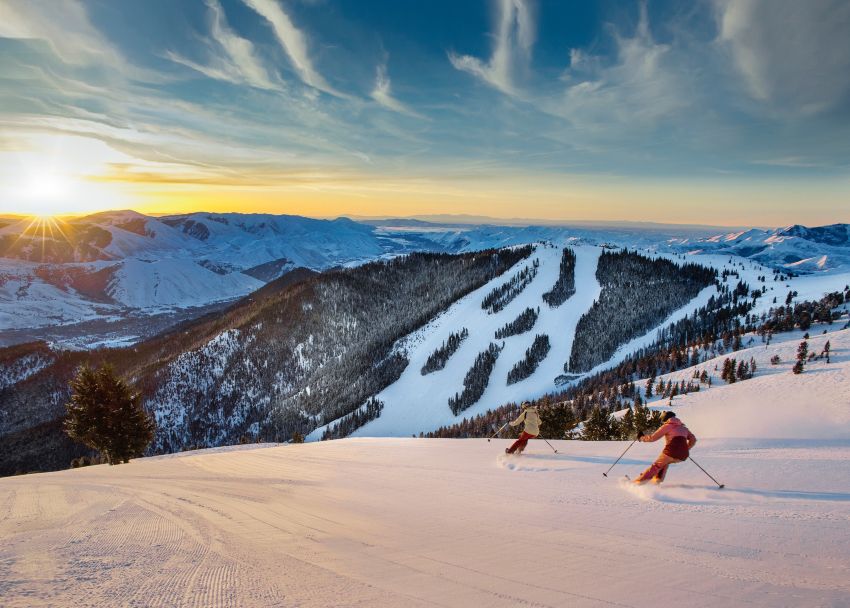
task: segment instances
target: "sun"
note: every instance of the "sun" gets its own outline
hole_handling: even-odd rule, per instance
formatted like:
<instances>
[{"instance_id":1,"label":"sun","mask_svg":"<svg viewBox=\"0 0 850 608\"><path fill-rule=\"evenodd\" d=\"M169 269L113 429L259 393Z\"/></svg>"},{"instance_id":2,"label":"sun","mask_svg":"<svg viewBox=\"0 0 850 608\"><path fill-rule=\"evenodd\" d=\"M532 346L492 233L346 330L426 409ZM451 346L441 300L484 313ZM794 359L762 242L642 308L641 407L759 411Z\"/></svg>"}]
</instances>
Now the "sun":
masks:
<instances>
[{"instance_id":1,"label":"sun","mask_svg":"<svg viewBox=\"0 0 850 608\"><path fill-rule=\"evenodd\" d=\"M114 183L100 179L104 175L108 174L113 163L128 162L127 158L102 142L85 137L42 134L28 137L19 142L16 149L0 151L0 213L35 216L80 215L106 209L128 207L133 199L131 187L126 184Z\"/></svg>"},{"instance_id":2,"label":"sun","mask_svg":"<svg viewBox=\"0 0 850 608\"><path fill-rule=\"evenodd\" d=\"M70 176L56 171L32 171L25 179L21 187L22 198L28 201L30 207L28 210L31 215L38 216L52 216L68 211L69 204L73 202L75 187L74 179Z\"/></svg>"},{"instance_id":3,"label":"sun","mask_svg":"<svg viewBox=\"0 0 850 608\"><path fill-rule=\"evenodd\" d=\"M58 173L46 173L36 174L29 177L25 186L28 194L32 199L57 200L67 197L73 186L72 180L69 176Z\"/></svg>"}]
</instances>

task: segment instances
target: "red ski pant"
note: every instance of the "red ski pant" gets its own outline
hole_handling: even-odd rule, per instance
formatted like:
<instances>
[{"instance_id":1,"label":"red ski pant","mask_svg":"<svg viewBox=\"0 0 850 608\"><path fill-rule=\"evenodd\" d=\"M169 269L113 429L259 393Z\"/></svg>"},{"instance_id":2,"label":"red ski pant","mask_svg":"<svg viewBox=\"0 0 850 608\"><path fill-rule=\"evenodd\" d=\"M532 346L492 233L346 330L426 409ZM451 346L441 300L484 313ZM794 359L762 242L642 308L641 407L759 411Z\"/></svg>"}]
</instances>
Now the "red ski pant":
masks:
<instances>
[{"instance_id":1,"label":"red ski pant","mask_svg":"<svg viewBox=\"0 0 850 608\"><path fill-rule=\"evenodd\" d=\"M666 475L667 470L670 464L683 462L684 460L676 459L664 453L662 453L650 467L643 472L640 476L636 478L637 483L653 478L659 483L663 481Z\"/></svg>"},{"instance_id":2,"label":"red ski pant","mask_svg":"<svg viewBox=\"0 0 850 608\"><path fill-rule=\"evenodd\" d=\"M523 431L520 436L508 449L508 453L513 453L519 449L520 452L524 450L527 444L528 440L536 437L536 435L532 435L524 431Z\"/></svg>"}]
</instances>

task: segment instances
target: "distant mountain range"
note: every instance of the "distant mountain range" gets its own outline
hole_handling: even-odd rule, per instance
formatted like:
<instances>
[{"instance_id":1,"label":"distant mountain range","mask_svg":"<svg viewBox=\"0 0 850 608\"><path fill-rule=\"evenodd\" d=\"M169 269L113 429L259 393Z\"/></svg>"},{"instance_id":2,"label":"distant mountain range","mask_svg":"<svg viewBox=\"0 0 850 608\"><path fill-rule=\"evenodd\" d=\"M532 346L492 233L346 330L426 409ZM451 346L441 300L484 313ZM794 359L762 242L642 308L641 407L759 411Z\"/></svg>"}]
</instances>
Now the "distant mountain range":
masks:
<instances>
[{"instance_id":1,"label":"distant mountain range","mask_svg":"<svg viewBox=\"0 0 850 608\"><path fill-rule=\"evenodd\" d=\"M110 338L121 342L152 335L177 314L183 319L245 296L298 267L318 272L337 266L350 266L416 251L460 253L541 241L559 244L585 244L635 248L663 253L736 255L793 273L823 273L850 269L850 239L847 224L810 228L798 225L777 229L754 229L725 232L715 227L620 223L560 225L475 224L470 216L436 216L441 222L412 219L323 220L283 215L197 213L153 218L133 211L116 211L58 221L2 216L0 227L0 345L41 337L86 347ZM156 316L161 322L144 324L138 320ZM105 330L92 327L95 323L107 326ZM131 331L125 327L133 319Z\"/></svg>"},{"instance_id":2,"label":"distant mountain range","mask_svg":"<svg viewBox=\"0 0 850 608\"><path fill-rule=\"evenodd\" d=\"M850 267L850 227L846 224L835 224L827 226L811 228L799 225L772 230L753 229L725 234L721 234L694 240L685 240L670 245L674 248L691 253L714 253L735 255L753 260L770 267L800 274L819 272L846 270Z\"/></svg>"}]
</instances>

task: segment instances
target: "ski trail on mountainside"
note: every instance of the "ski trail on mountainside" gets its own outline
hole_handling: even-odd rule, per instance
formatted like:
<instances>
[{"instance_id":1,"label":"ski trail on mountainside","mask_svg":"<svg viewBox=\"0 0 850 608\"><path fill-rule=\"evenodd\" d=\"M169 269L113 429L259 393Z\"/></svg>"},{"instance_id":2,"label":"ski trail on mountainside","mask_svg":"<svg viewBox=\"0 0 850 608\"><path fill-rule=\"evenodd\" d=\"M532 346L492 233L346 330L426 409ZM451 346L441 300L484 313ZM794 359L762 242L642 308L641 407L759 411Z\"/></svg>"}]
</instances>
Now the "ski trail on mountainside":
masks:
<instances>
[{"instance_id":1,"label":"ski trail on mountainside","mask_svg":"<svg viewBox=\"0 0 850 608\"><path fill-rule=\"evenodd\" d=\"M598 297L601 289L595 275L601 249L593 247L576 247L575 294L559 307L551 308L543 301L542 295L551 289L559 276L562 248L538 246L529 258L454 304L444 313L405 340L410 362L400 378L376 396L386 404L380 416L354 432L353 436L405 436L459 421L508 402L541 395L555 388L554 378L563 373L563 366L569 357L578 320ZM463 380L475 359L492 342L505 345L491 374L487 389L474 405L454 416L448 406L448 398L463 390ZM510 304L496 314L488 314L480 307L484 296L532 263L535 258L541 260L537 276ZM549 335L551 350L530 377L511 385L506 382L508 371L521 359L537 334ZM459 331L463 326L469 330L469 335L442 370L423 376L420 370L430 354L453 332ZM501 340L494 339L495 331L514 319L527 307L540 308L539 316L531 331ZM320 439L322 428L310 434L309 439Z\"/></svg>"}]
</instances>

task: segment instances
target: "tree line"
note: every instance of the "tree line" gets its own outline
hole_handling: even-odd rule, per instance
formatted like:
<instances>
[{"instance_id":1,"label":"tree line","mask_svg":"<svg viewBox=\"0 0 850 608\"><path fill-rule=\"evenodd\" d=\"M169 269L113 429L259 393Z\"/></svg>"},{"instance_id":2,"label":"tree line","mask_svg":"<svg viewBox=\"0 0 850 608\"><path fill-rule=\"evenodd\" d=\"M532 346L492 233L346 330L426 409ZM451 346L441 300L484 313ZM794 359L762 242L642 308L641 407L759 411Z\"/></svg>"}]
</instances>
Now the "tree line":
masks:
<instances>
[{"instance_id":1,"label":"tree line","mask_svg":"<svg viewBox=\"0 0 850 608\"><path fill-rule=\"evenodd\" d=\"M554 308L561 305L575 293L575 274L576 256L574 251L569 248L563 248L562 257L560 264L559 276L555 284L551 290L543 294L543 299L550 307Z\"/></svg>"},{"instance_id":2,"label":"tree line","mask_svg":"<svg viewBox=\"0 0 850 608\"><path fill-rule=\"evenodd\" d=\"M432 353L429 356L421 370L421 375L426 375L433 372L444 369L449 358L455 353L462 343L468 336L468 331L465 326L460 332L450 334L448 338Z\"/></svg>"},{"instance_id":3,"label":"tree line","mask_svg":"<svg viewBox=\"0 0 850 608\"><path fill-rule=\"evenodd\" d=\"M548 335L544 335L537 334L532 344L525 352L525 357L515 364L509 372L507 378L507 384L510 385L530 377L536 370L540 363L547 355L550 349L550 343Z\"/></svg>"},{"instance_id":4,"label":"tree line","mask_svg":"<svg viewBox=\"0 0 850 608\"><path fill-rule=\"evenodd\" d=\"M495 332L495 338L499 340L524 333L532 329L539 315L539 307L535 309L529 307L519 314L516 319L506 324Z\"/></svg>"},{"instance_id":5,"label":"tree line","mask_svg":"<svg viewBox=\"0 0 850 608\"><path fill-rule=\"evenodd\" d=\"M478 354L472 366L466 375L463 382L464 386L463 391L449 398L448 403L453 414L457 415L478 401L486 389L493 369L503 347L491 342L486 350Z\"/></svg>"},{"instance_id":6,"label":"tree line","mask_svg":"<svg viewBox=\"0 0 850 608\"><path fill-rule=\"evenodd\" d=\"M364 406L347 415L335 422L327 426L322 435L321 440L339 439L347 436L370 421L378 418L384 407L384 403L379 399L372 397L366 402Z\"/></svg>"},{"instance_id":7,"label":"tree line","mask_svg":"<svg viewBox=\"0 0 850 608\"><path fill-rule=\"evenodd\" d=\"M530 266L526 266L518 273L505 283L495 288L484 297L481 305L482 309L487 310L489 314L494 314L499 312L503 309L521 293L531 282L536 277L539 266L539 260L535 259Z\"/></svg>"},{"instance_id":8,"label":"tree line","mask_svg":"<svg viewBox=\"0 0 850 608\"><path fill-rule=\"evenodd\" d=\"M616 252L604 251L600 257L596 275L602 289L599 298L579 320L569 361L564 366L564 372L575 373L586 372L609 359L619 346L657 326L669 315L695 297L702 289L716 281L716 271L697 264L678 265L666 259L651 259L631 251L625 250Z\"/></svg>"}]
</instances>

